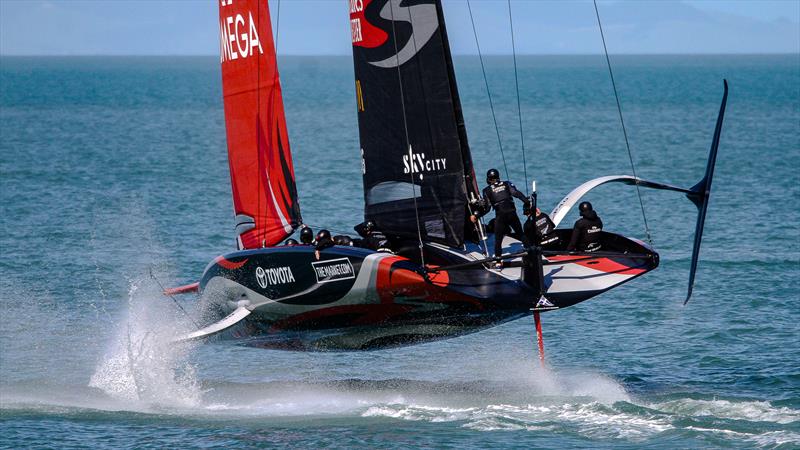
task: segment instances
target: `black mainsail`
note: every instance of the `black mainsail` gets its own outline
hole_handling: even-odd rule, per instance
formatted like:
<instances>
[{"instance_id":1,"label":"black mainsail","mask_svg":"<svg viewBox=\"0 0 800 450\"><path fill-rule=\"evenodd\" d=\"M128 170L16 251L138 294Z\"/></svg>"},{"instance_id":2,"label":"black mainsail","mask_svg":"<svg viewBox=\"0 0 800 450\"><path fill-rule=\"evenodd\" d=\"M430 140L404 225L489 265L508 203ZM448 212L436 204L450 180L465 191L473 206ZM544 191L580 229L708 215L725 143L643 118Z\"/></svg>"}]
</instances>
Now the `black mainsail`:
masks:
<instances>
[{"instance_id":1,"label":"black mainsail","mask_svg":"<svg viewBox=\"0 0 800 450\"><path fill-rule=\"evenodd\" d=\"M419 231L423 240L459 247L474 231L468 220L468 199L478 194L454 73L440 0L350 0L350 13L365 200L365 218L373 221L388 235L417 238Z\"/></svg>"}]
</instances>

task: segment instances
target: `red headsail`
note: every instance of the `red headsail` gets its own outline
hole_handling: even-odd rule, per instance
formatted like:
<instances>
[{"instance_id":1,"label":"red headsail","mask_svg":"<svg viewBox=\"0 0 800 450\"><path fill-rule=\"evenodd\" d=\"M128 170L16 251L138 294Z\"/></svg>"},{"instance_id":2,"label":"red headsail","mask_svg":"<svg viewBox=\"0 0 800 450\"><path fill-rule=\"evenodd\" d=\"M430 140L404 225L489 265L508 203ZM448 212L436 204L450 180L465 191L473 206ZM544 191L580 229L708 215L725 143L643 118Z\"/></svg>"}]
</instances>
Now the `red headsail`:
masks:
<instances>
[{"instance_id":1,"label":"red headsail","mask_svg":"<svg viewBox=\"0 0 800 450\"><path fill-rule=\"evenodd\" d=\"M301 221L278 72L267 0L219 0L221 68L229 162L238 242L239 248L254 248L275 245L291 234Z\"/></svg>"}]
</instances>

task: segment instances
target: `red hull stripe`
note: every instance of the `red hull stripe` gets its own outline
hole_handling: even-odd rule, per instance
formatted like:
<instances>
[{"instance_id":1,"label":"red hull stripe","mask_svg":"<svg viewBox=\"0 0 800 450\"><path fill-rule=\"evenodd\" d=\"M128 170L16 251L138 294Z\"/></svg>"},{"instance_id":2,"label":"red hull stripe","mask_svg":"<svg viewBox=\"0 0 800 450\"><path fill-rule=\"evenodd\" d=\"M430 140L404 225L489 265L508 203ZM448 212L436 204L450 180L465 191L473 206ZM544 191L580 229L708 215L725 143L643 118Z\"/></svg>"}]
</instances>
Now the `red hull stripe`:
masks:
<instances>
[{"instance_id":1,"label":"red hull stripe","mask_svg":"<svg viewBox=\"0 0 800 450\"><path fill-rule=\"evenodd\" d=\"M233 270L240 268L247 262L247 258L239 262L234 262L226 259L222 256L219 256L213 261L218 265L226 269Z\"/></svg>"},{"instance_id":2,"label":"red hull stripe","mask_svg":"<svg viewBox=\"0 0 800 450\"><path fill-rule=\"evenodd\" d=\"M578 259L580 260L573 263L595 270L608 273L627 275L637 275L646 272L646 270L639 267L631 267L621 263L612 259L601 257L593 259L581 259L586 257L584 256L554 256L546 258L550 261L561 262L568 262L572 260Z\"/></svg>"}]
</instances>

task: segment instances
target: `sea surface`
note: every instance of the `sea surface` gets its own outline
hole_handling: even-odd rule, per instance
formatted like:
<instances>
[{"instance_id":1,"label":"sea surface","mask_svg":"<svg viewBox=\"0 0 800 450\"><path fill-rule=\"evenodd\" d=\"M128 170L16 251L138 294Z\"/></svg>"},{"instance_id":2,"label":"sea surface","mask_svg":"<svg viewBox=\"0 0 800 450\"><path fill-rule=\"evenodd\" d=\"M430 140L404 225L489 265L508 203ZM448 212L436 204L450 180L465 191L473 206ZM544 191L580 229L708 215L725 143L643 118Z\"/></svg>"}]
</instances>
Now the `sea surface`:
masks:
<instances>
[{"instance_id":1,"label":"sea surface","mask_svg":"<svg viewBox=\"0 0 800 450\"><path fill-rule=\"evenodd\" d=\"M215 343L177 349L157 338L188 320L159 289L197 280L210 259L235 247L218 59L214 57L1 57L0 66L0 448L188 448L317 447L418 448L800 448L800 56L611 56L638 175L687 187L701 179L722 94L722 79L729 79L730 92L694 297L684 306L696 208L679 193L642 191L652 241L662 257L656 271L575 307L542 315L547 368L539 366L531 317L467 336L400 349L360 353L303 353L260 350ZM501 154L477 57L465 56L454 59L473 156L479 174L493 166L521 187L535 178L546 211L578 184L598 176L631 172L605 60L601 56L521 57L519 71L526 165L523 169L511 57L487 57L487 73L503 147ZM349 57L282 57L279 62L303 218L314 227L346 232L362 219L363 206L352 63ZM589 194L607 229L647 240L635 189L608 185ZM191 315L194 304L191 297L180 300Z\"/></svg>"}]
</instances>

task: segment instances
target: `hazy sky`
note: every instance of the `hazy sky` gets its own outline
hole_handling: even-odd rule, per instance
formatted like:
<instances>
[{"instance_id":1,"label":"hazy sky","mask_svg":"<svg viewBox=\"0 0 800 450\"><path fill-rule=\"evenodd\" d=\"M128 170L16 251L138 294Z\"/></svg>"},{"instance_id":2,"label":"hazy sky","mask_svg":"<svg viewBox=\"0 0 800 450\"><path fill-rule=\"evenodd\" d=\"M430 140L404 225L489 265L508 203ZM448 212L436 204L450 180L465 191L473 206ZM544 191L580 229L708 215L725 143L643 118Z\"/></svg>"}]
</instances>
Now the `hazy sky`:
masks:
<instances>
[{"instance_id":1,"label":"hazy sky","mask_svg":"<svg viewBox=\"0 0 800 450\"><path fill-rule=\"evenodd\" d=\"M176 55L217 55L219 50L217 0L0 0L0 55ZM600 11L610 53L800 53L800 0L656 0L599 1ZM585 0L561 1L511 0L516 40L519 53L549 54L598 53L602 50L592 3ZM350 54L350 42L347 0L271 0L274 24L280 2L279 54ZM471 0L482 51L486 53L510 53L507 4L504 0ZM459 54L476 52L466 0L444 0L445 14L453 52Z\"/></svg>"}]
</instances>

